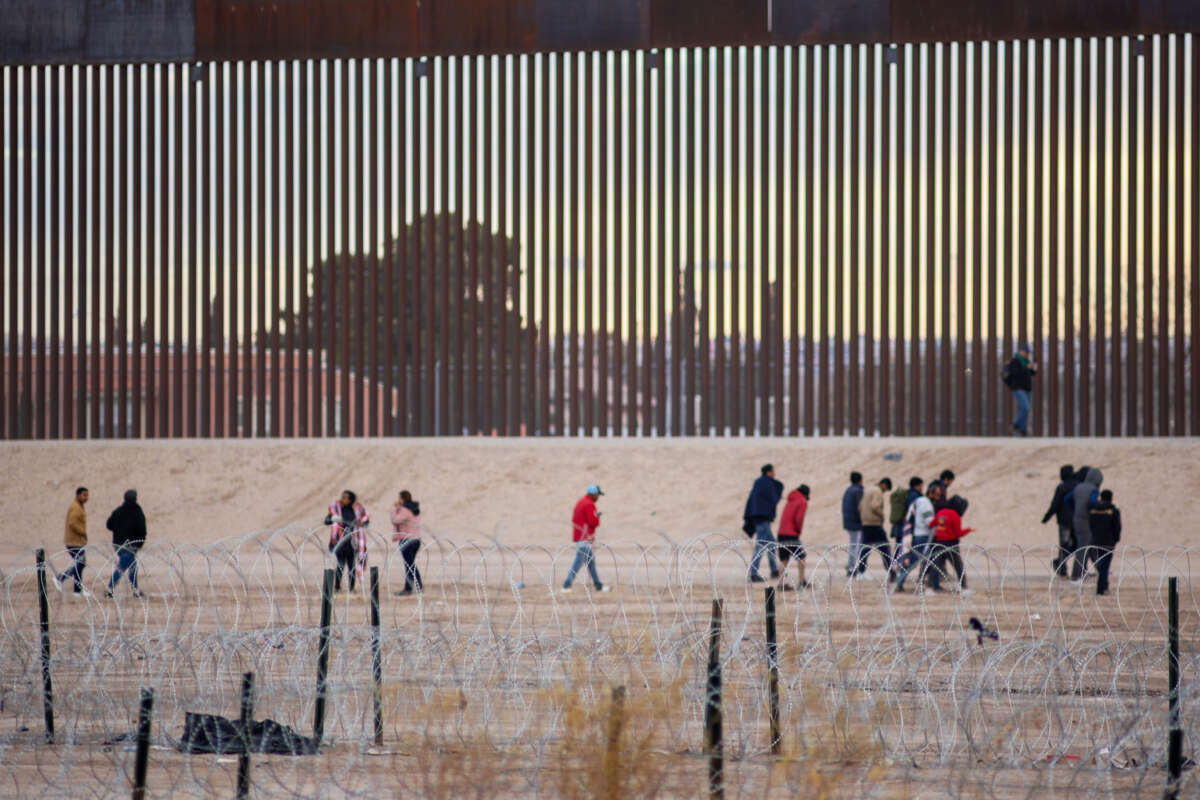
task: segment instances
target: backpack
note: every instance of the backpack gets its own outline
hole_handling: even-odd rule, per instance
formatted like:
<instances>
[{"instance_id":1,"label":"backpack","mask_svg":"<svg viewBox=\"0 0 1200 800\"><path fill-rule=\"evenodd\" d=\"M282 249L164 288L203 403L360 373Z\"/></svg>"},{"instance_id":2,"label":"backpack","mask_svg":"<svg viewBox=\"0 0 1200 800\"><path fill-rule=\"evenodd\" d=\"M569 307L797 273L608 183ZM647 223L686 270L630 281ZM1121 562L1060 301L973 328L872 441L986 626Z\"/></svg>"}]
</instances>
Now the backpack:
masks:
<instances>
[{"instance_id":1,"label":"backpack","mask_svg":"<svg viewBox=\"0 0 1200 800\"><path fill-rule=\"evenodd\" d=\"M1009 388L1013 388L1014 376L1014 372L1012 362L1010 361L1003 366L1000 376L1004 385Z\"/></svg>"},{"instance_id":2,"label":"backpack","mask_svg":"<svg viewBox=\"0 0 1200 800\"><path fill-rule=\"evenodd\" d=\"M890 508L889 519L890 523L894 525L903 522L908 509L908 505L907 498L909 489L905 487L902 487L893 491L890 495Z\"/></svg>"}]
</instances>

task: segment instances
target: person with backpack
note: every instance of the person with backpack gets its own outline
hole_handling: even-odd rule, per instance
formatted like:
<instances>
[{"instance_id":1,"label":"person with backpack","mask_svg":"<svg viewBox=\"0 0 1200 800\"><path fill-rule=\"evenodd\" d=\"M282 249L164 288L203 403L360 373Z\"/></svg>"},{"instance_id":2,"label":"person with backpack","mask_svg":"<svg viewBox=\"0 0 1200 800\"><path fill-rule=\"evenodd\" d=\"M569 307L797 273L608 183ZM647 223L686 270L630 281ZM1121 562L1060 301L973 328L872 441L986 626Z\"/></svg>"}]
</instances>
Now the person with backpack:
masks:
<instances>
[{"instance_id":1,"label":"person with backpack","mask_svg":"<svg viewBox=\"0 0 1200 800\"><path fill-rule=\"evenodd\" d=\"M1012 392L1017 405L1017 414L1012 424L1012 428L1016 434L1023 437L1028 435L1028 422L1031 406L1031 396L1033 385L1033 376L1037 374L1038 368L1036 362L1031 361L1031 351L1028 345L1022 344L1008 364L1003 368L1001 377L1004 383Z\"/></svg>"},{"instance_id":2,"label":"person with backpack","mask_svg":"<svg viewBox=\"0 0 1200 800\"><path fill-rule=\"evenodd\" d=\"M779 588L783 591L790 591L794 588L785 582L788 564L794 560L798 573L798 581L795 588L804 589L810 586L805 579L805 566L806 552L800 540L811 489L806 485L802 484L789 494L784 510L781 515L778 530L778 542L779 558L781 565L779 581Z\"/></svg>"},{"instance_id":3,"label":"person with backpack","mask_svg":"<svg viewBox=\"0 0 1200 800\"><path fill-rule=\"evenodd\" d=\"M1094 561L1097 572L1097 596L1107 595L1109 583L1109 573L1115 545L1120 541L1121 529L1121 517L1119 509L1112 503L1113 494L1111 490L1105 489L1100 493L1098 503L1089 510L1090 529L1095 556Z\"/></svg>"},{"instance_id":4,"label":"person with backpack","mask_svg":"<svg viewBox=\"0 0 1200 800\"><path fill-rule=\"evenodd\" d=\"M1075 550L1076 546L1072 516L1072 510L1067 503L1067 498L1076 485L1075 471L1072 465L1063 465L1060 469L1060 482L1057 486L1050 505L1042 520L1042 525L1054 517L1058 522L1058 555L1053 561L1054 572L1060 577L1066 577L1068 565Z\"/></svg>"},{"instance_id":5,"label":"person with backpack","mask_svg":"<svg viewBox=\"0 0 1200 800\"><path fill-rule=\"evenodd\" d=\"M760 477L754 482L744 510L743 531L754 538L754 549L748 572L748 580L752 583L761 583L766 581L757 573L763 554L767 556L772 579L778 579L780 572L776 556L776 542L771 532L771 524L775 519L777 506L782 496L783 484L774 478L773 464L762 465Z\"/></svg>"}]
</instances>

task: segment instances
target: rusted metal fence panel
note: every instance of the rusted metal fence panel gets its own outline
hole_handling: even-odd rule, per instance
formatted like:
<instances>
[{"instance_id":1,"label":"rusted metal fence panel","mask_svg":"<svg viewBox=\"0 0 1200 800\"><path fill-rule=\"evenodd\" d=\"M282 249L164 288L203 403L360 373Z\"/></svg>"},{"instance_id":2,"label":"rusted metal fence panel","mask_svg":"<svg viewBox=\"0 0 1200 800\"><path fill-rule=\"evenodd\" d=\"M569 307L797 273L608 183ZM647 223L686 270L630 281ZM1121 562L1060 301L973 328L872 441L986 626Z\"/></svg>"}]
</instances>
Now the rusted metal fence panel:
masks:
<instances>
[{"instance_id":1,"label":"rusted metal fence panel","mask_svg":"<svg viewBox=\"0 0 1200 800\"><path fill-rule=\"evenodd\" d=\"M999 375L1018 343L1030 343L1042 369L1035 381L1032 432L1053 435L1194 435L1200 427L1197 346L1198 280L1197 51L1191 34L1162 36L882 45L740 46L513 55L4 67L1 83L4 301L0 424L4 438L458 435L992 435L1009 433L1013 406ZM652 25L635 2L624 26Z\"/></svg>"}]
</instances>

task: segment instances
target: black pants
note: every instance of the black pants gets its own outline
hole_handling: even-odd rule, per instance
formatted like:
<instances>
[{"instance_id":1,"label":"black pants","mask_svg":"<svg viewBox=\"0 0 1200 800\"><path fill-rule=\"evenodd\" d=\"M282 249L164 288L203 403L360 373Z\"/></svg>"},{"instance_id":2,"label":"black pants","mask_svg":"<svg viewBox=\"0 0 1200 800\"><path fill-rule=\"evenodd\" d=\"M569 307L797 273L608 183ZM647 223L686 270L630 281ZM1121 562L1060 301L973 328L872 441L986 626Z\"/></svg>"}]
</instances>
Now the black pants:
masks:
<instances>
[{"instance_id":1,"label":"black pants","mask_svg":"<svg viewBox=\"0 0 1200 800\"><path fill-rule=\"evenodd\" d=\"M349 590L354 591L356 584L356 572L355 563L357 554L352 534L346 534L335 544L330 547L337 561L335 585L335 591L341 591L343 572L345 568L349 573Z\"/></svg>"},{"instance_id":2,"label":"black pants","mask_svg":"<svg viewBox=\"0 0 1200 800\"><path fill-rule=\"evenodd\" d=\"M405 564L405 591L412 590L420 592L422 588L422 583L420 573L416 563L416 558L422 542L418 539L406 539L400 545L399 550Z\"/></svg>"},{"instance_id":3,"label":"black pants","mask_svg":"<svg viewBox=\"0 0 1200 800\"><path fill-rule=\"evenodd\" d=\"M74 591L78 593L82 591L83 585L83 571L86 565L85 547L68 547L67 551L73 560L73 566L59 576L59 580L65 583L68 578L74 578Z\"/></svg>"},{"instance_id":4,"label":"black pants","mask_svg":"<svg viewBox=\"0 0 1200 800\"><path fill-rule=\"evenodd\" d=\"M1097 585L1097 594L1105 594L1109 586L1109 575L1113 553L1113 548L1111 547L1093 545L1093 551L1092 555L1096 568L1098 576Z\"/></svg>"},{"instance_id":5,"label":"black pants","mask_svg":"<svg viewBox=\"0 0 1200 800\"><path fill-rule=\"evenodd\" d=\"M872 549L879 552L886 570L890 572L892 559L891 549L887 541L886 534L882 526L864 526L862 533L862 541L855 573L862 573L866 571L868 557Z\"/></svg>"},{"instance_id":6,"label":"black pants","mask_svg":"<svg viewBox=\"0 0 1200 800\"><path fill-rule=\"evenodd\" d=\"M937 542L933 543L931 582L933 589L939 589L942 577L949 578L949 574L946 568L948 564L954 567L960 588L964 590L968 588L965 572L965 565L961 555L958 540L949 542Z\"/></svg>"},{"instance_id":7,"label":"black pants","mask_svg":"<svg viewBox=\"0 0 1200 800\"><path fill-rule=\"evenodd\" d=\"M1075 533L1072 525L1069 521L1067 524L1058 523L1058 554L1053 563L1055 571L1059 576L1065 577L1073 555L1076 549ZM1071 577L1078 577L1078 565L1071 571Z\"/></svg>"}]
</instances>

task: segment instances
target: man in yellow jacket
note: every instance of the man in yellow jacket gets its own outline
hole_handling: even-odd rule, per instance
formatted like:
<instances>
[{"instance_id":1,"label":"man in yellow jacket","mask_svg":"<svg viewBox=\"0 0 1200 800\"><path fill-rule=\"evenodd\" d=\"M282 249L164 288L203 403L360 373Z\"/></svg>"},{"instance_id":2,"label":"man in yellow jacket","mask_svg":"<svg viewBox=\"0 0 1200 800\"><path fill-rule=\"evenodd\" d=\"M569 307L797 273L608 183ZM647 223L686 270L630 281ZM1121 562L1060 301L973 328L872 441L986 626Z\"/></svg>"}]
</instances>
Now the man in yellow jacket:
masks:
<instances>
[{"instance_id":1,"label":"man in yellow jacket","mask_svg":"<svg viewBox=\"0 0 1200 800\"><path fill-rule=\"evenodd\" d=\"M64 543L73 561L72 567L54 578L55 586L61 591L64 583L69 577L74 579L74 593L85 594L81 575L86 565L85 550L87 543L87 518L85 506L89 496L88 489L80 486L75 493L75 499L70 506L67 513L64 537Z\"/></svg>"}]
</instances>

